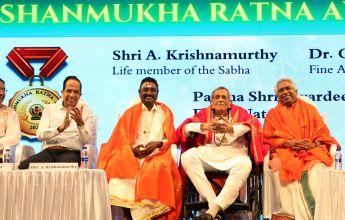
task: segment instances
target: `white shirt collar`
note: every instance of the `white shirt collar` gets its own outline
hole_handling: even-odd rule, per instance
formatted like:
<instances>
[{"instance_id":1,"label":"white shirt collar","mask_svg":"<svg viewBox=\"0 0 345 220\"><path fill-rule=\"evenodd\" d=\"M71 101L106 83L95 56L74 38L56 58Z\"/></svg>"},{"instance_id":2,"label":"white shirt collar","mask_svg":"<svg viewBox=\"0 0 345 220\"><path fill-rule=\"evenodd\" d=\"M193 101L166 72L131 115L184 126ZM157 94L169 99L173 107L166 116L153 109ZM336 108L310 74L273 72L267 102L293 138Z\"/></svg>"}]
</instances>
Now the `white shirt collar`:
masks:
<instances>
[{"instance_id":1,"label":"white shirt collar","mask_svg":"<svg viewBox=\"0 0 345 220\"><path fill-rule=\"evenodd\" d=\"M142 103L142 111L146 111L150 112L146 106ZM151 110L152 111L157 111L157 107L156 104L154 104Z\"/></svg>"}]
</instances>

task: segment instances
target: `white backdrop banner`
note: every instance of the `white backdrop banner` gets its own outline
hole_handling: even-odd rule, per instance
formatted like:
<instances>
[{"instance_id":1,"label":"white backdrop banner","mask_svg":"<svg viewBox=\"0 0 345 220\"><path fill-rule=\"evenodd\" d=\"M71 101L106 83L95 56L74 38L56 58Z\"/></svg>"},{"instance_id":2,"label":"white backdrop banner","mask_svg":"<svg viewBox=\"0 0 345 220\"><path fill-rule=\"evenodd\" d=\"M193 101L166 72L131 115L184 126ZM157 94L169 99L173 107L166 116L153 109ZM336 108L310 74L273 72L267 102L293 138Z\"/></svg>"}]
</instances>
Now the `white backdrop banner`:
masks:
<instances>
[{"instance_id":1,"label":"white backdrop banner","mask_svg":"<svg viewBox=\"0 0 345 220\"><path fill-rule=\"evenodd\" d=\"M59 47L66 53L68 57L60 68L50 77L45 79L45 85L60 92L64 78L69 75L76 75L82 82L82 97L99 117L98 132L98 147L102 143L107 141L116 123L119 116L130 102L138 96L138 88L141 80L148 76L156 78L159 85L159 99L167 104L172 110L175 116L175 124L176 128L186 117L192 116L199 109L208 105L211 91L218 86L225 86L230 90L233 102L247 109L263 123L268 110L277 104L273 88L279 78L288 77L295 81L300 95L307 95L315 102L321 114L327 116L327 121L332 134L343 146L345 142L345 131L342 126L345 122L343 115L345 107L345 35L292 36L253 36L221 37L194 36L178 37L103 37L39 38L0 38L0 77L6 81L7 93L5 104L13 96L15 92L29 85L28 79L22 76L6 57L14 47ZM29 62L35 68L35 74L39 74L39 70L46 60L40 61ZM37 152L40 148L40 142L33 140L26 139L21 142L34 145Z\"/></svg>"}]
</instances>

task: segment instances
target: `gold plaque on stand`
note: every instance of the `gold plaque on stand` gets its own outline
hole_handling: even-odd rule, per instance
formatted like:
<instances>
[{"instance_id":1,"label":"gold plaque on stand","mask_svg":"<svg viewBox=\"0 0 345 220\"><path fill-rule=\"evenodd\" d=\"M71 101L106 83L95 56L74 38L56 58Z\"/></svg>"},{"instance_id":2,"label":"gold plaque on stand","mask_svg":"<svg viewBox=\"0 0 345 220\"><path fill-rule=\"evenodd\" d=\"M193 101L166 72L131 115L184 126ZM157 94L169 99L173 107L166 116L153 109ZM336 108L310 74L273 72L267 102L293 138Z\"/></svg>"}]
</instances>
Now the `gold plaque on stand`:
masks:
<instances>
[{"instance_id":1,"label":"gold plaque on stand","mask_svg":"<svg viewBox=\"0 0 345 220\"><path fill-rule=\"evenodd\" d=\"M58 92L44 85L44 78L39 75L33 75L29 80L29 85L21 90L17 91L14 95L10 100L9 106L15 109L17 113L19 118L22 135L31 138L35 138L37 129L41 118L44 107L44 105L49 104L55 103L59 100L60 96ZM33 79L38 77L40 80L40 86L33 86Z\"/></svg>"}]
</instances>

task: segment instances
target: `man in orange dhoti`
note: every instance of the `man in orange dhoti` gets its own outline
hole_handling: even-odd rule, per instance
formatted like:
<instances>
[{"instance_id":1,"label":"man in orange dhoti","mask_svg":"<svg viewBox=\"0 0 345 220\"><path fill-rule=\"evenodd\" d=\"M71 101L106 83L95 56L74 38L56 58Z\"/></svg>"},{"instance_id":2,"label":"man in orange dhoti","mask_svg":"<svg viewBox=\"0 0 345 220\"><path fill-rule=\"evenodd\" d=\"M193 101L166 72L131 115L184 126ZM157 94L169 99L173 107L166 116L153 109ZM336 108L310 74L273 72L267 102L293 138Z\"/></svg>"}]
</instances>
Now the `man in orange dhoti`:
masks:
<instances>
[{"instance_id":1,"label":"man in orange dhoti","mask_svg":"<svg viewBox=\"0 0 345 220\"><path fill-rule=\"evenodd\" d=\"M319 177L321 171L326 167L332 165L333 160L329 152L330 146L333 144L339 145L331 135L321 116L313 105L309 104L297 97L297 90L294 83L291 79L285 78L278 81L276 85L275 90L279 102L277 106L269 111L265 119L264 128L264 143L270 145L271 155L270 166L271 170L275 171L274 176L280 203L277 210L273 210L274 215L272 219L295 219L302 220L313 219L315 207L315 199L317 188L316 182Z\"/></svg>"},{"instance_id":2,"label":"man in orange dhoti","mask_svg":"<svg viewBox=\"0 0 345 220\"><path fill-rule=\"evenodd\" d=\"M107 144L102 145L99 157L98 168L105 169L109 182L109 188L112 205L124 207L125 219L159 219L174 220L178 219L180 209L182 204L181 181L176 163L172 158L170 146L174 141L174 134L173 115L170 109L165 105L156 101L158 94L158 85L155 79L148 77L142 80L139 90L139 94L141 102L128 109L120 119L111 136Z\"/></svg>"}]
</instances>

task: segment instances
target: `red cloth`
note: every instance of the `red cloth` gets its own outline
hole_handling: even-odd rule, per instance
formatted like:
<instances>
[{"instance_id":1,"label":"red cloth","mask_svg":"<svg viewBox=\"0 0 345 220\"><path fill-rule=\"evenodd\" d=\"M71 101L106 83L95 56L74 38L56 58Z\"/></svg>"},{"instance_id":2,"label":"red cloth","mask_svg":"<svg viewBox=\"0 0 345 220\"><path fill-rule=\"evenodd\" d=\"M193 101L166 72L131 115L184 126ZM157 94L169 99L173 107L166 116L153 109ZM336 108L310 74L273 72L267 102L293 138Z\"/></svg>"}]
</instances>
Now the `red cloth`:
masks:
<instances>
[{"instance_id":1,"label":"red cloth","mask_svg":"<svg viewBox=\"0 0 345 220\"><path fill-rule=\"evenodd\" d=\"M264 157L268 151L268 148L265 149L263 146L263 137L262 128L260 123L258 119L248 113L244 108L232 104L230 105L231 113L231 124L242 124L247 125L250 129L251 138L250 147L250 151L254 158L256 163L261 163ZM210 130L206 135L202 134L198 134L194 141L196 143L190 143L191 140L186 138L183 127L184 125L192 122L199 123L210 123L213 119L211 105L207 108L203 108L196 114L191 118L186 119L176 130L177 137L176 142L182 145L182 152L186 151L191 146L201 146L212 141L212 133Z\"/></svg>"},{"instance_id":2,"label":"red cloth","mask_svg":"<svg viewBox=\"0 0 345 220\"><path fill-rule=\"evenodd\" d=\"M288 182L294 180L299 180L301 177L301 173L309 167L310 169L309 163L313 163L316 161L320 161L329 166L331 165L333 160L327 149L333 144L339 145L335 139L330 135L330 131L324 123L321 116L315 107L299 99L298 98L291 108L288 108L279 103L277 106L269 111L266 117L264 127L264 144L270 146L272 150L276 152L280 160L282 165L279 169L281 182ZM319 147L317 147L310 150L304 150L296 151L289 148L284 148L282 147L285 142L292 139L303 140L308 139L311 143L316 141L324 143Z\"/></svg>"},{"instance_id":3,"label":"red cloth","mask_svg":"<svg viewBox=\"0 0 345 220\"><path fill-rule=\"evenodd\" d=\"M158 219L164 219L175 220L178 218L182 203L181 179L176 164L171 155L170 145L174 140L174 134L173 115L170 109L165 105L161 103L155 103L162 108L166 115L166 120L164 123L164 130L167 140L162 147L160 151L155 155L146 157L141 167L138 160L134 155L131 147L134 143L140 124L140 120L142 113L142 104L140 103L128 109L120 119L111 136L107 143L102 145L99 156L97 167L106 171L108 180L112 178L136 179L136 188L135 197L136 201L140 201L144 199L157 200L164 204L168 205L172 210Z\"/></svg>"}]
</instances>

